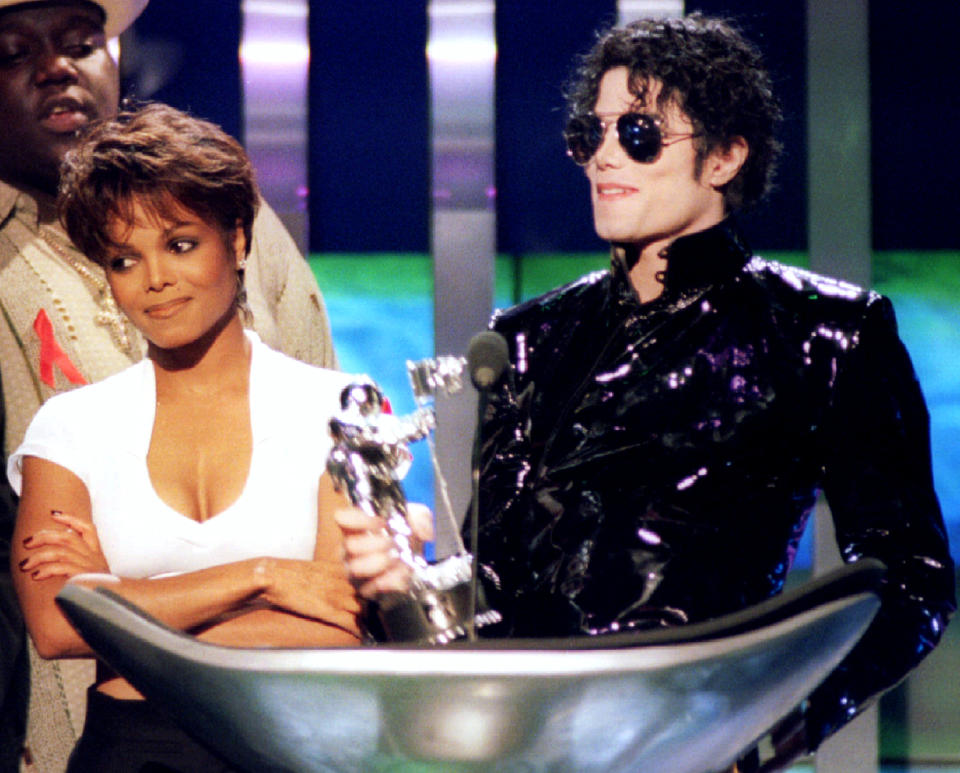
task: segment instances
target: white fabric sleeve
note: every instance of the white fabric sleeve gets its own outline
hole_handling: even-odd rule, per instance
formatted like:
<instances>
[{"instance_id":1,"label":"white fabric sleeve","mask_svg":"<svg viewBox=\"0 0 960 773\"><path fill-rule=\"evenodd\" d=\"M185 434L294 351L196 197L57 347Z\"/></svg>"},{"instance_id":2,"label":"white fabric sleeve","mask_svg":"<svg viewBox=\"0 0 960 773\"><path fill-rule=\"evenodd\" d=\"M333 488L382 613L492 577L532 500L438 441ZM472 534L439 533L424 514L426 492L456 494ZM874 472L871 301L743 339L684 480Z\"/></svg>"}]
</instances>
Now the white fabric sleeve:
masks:
<instances>
[{"instance_id":1,"label":"white fabric sleeve","mask_svg":"<svg viewBox=\"0 0 960 773\"><path fill-rule=\"evenodd\" d=\"M7 474L9 482L18 496L22 494L22 465L24 457L33 456L58 464L73 473L89 488L88 466L96 456L88 443L86 449L77 441L87 433L78 428L77 413L73 400L62 400L70 393L53 397L41 406L31 422L21 444L7 460Z\"/></svg>"}]
</instances>

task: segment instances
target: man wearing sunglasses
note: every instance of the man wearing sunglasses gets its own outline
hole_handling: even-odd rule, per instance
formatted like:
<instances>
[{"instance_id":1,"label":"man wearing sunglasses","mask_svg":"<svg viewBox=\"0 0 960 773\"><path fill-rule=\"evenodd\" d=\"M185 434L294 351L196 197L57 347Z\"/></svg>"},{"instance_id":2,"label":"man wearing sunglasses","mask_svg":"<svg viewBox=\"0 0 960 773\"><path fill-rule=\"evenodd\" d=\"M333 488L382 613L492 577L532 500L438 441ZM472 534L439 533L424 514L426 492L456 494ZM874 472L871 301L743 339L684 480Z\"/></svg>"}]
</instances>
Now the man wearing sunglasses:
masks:
<instances>
[{"instance_id":1,"label":"man wearing sunglasses","mask_svg":"<svg viewBox=\"0 0 960 773\"><path fill-rule=\"evenodd\" d=\"M878 557L890 569L881 612L862 642L805 705L784 756L810 750L901 679L936 643L954 607L954 572L930 472L927 411L887 300L877 294L752 256L732 220L734 212L758 202L768 189L779 148L774 136L780 113L758 51L723 21L693 15L683 20L642 21L607 33L587 55L569 93L568 154L586 172L597 233L612 245L612 267L493 317L493 325L509 342L515 373L495 397L484 432L479 558L498 575L503 592L491 602L505 614L507 636L580 635L696 622L760 602L780 591L819 489L826 493L845 560Z\"/></svg>"},{"instance_id":2,"label":"man wearing sunglasses","mask_svg":"<svg viewBox=\"0 0 960 773\"><path fill-rule=\"evenodd\" d=\"M881 611L863 641L793 718L779 748L780 763L811 749L897 682L935 646L954 608L954 571L931 478L927 411L887 300L874 293L751 255L732 216L761 199L770 184L778 147L774 135L780 112L757 50L723 21L692 15L683 19L641 21L603 35L583 60L569 94L568 151L587 176L597 233L611 243L611 267L494 316L491 326L508 340L513 374L492 395L482 428L479 559L490 571L487 598L506 618L498 633L505 636L581 636L697 622L755 604L780 592L819 490L826 492L846 561L875 556L889 567ZM347 539L348 558L365 594L390 583L391 561L364 562L362 540Z\"/></svg>"}]
</instances>

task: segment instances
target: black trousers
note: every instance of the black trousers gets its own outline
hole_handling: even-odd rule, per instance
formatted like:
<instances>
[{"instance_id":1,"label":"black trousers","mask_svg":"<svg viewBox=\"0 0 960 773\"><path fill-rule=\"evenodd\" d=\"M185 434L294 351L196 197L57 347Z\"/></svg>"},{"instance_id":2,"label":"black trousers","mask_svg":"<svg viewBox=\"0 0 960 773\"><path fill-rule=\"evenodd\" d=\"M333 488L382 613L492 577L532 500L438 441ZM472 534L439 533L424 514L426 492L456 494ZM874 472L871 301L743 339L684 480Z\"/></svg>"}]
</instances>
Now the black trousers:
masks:
<instances>
[{"instance_id":1,"label":"black trousers","mask_svg":"<svg viewBox=\"0 0 960 773\"><path fill-rule=\"evenodd\" d=\"M29 669L25 630L7 566L7 557L2 538L0 538L0 596L0 773L16 773L19 769L19 763L25 735L27 703L29 688Z\"/></svg>"},{"instance_id":2,"label":"black trousers","mask_svg":"<svg viewBox=\"0 0 960 773\"><path fill-rule=\"evenodd\" d=\"M6 458L0 450L0 773L17 773L25 736L29 680L29 668L25 629L9 568L10 544L17 508L16 499L6 477ZM4 437L4 408L2 391L0 387L0 444Z\"/></svg>"},{"instance_id":3,"label":"black trousers","mask_svg":"<svg viewBox=\"0 0 960 773\"><path fill-rule=\"evenodd\" d=\"M87 714L82 735L70 758L66 773L239 773L238 770L197 742L164 714L145 701L135 700L118 700L90 688L88 692Z\"/></svg>"}]
</instances>

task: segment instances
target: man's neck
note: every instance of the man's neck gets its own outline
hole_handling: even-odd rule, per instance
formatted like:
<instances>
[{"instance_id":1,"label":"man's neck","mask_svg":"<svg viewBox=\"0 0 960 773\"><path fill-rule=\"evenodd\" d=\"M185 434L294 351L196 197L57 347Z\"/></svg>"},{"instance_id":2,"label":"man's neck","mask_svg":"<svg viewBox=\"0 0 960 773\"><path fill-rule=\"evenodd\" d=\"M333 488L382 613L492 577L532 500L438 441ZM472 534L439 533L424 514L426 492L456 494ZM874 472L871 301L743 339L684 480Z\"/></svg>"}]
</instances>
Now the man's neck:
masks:
<instances>
[{"instance_id":1,"label":"man's neck","mask_svg":"<svg viewBox=\"0 0 960 773\"><path fill-rule=\"evenodd\" d=\"M55 199L59 183L59 178L55 176L39 175L24 177L0 170L0 180L10 186L38 198Z\"/></svg>"},{"instance_id":2,"label":"man's neck","mask_svg":"<svg viewBox=\"0 0 960 773\"><path fill-rule=\"evenodd\" d=\"M636 247L630 245L623 247L615 247L623 252L621 258L625 260L627 266L631 266L628 273L628 278L641 303L650 302L662 294L664 287L662 279L667 266L667 260L659 252L642 250L637 257Z\"/></svg>"},{"instance_id":3,"label":"man's neck","mask_svg":"<svg viewBox=\"0 0 960 773\"><path fill-rule=\"evenodd\" d=\"M0 206L3 210L0 214L0 218L5 217L18 198L25 197L31 202L28 208L34 210L37 218L37 225L44 224L56 224L58 220L56 209L56 200L55 195L31 185L17 182L4 177L0 176Z\"/></svg>"},{"instance_id":4,"label":"man's neck","mask_svg":"<svg viewBox=\"0 0 960 773\"><path fill-rule=\"evenodd\" d=\"M615 256L625 261L624 265L628 267L628 277L631 285L643 304L653 300L662 294L669 257L669 252L674 242L681 238L706 231L726 219L727 213L720 211L715 218L704 219L695 227L686 229L667 238L662 238L643 244L618 244L613 246Z\"/></svg>"}]
</instances>

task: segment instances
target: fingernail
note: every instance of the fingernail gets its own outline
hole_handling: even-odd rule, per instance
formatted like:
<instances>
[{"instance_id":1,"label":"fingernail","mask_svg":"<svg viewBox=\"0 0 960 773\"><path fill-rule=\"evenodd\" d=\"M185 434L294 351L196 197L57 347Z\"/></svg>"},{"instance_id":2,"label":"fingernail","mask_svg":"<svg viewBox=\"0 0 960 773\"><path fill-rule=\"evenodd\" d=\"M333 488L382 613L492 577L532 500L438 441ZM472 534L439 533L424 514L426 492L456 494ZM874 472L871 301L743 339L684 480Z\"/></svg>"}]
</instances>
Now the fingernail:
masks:
<instances>
[{"instance_id":1,"label":"fingernail","mask_svg":"<svg viewBox=\"0 0 960 773\"><path fill-rule=\"evenodd\" d=\"M22 543L24 547L30 547L31 544L33 540L32 536L24 539Z\"/></svg>"},{"instance_id":2,"label":"fingernail","mask_svg":"<svg viewBox=\"0 0 960 773\"><path fill-rule=\"evenodd\" d=\"M62 511L56 510L51 510L51 515L54 516L59 516L63 514Z\"/></svg>"},{"instance_id":3,"label":"fingernail","mask_svg":"<svg viewBox=\"0 0 960 773\"><path fill-rule=\"evenodd\" d=\"M18 565L20 569L23 569L27 563L29 559L24 559L20 561Z\"/></svg>"},{"instance_id":4,"label":"fingernail","mask_svg":"<svg viewBox=\"0 0 960 773\"><path fill-rule=\"evenodd\" d=\"M34 579L38 579L40 572L39 568L31 573L31 577Z\"/></svg>"}]
</instances>

